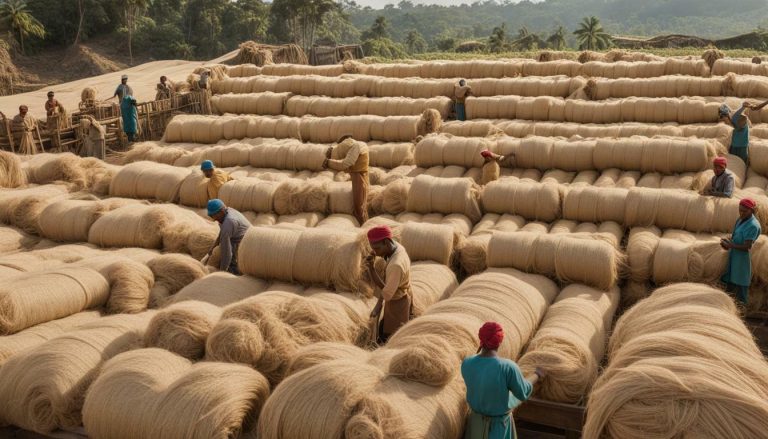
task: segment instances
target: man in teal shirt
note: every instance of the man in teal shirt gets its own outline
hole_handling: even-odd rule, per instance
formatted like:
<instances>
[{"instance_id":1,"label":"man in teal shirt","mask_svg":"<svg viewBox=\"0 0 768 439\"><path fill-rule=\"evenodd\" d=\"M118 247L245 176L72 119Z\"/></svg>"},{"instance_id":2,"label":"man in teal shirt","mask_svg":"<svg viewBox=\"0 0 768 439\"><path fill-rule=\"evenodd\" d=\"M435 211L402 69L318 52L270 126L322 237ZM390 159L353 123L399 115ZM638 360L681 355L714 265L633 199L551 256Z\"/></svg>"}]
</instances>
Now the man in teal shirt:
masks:
<instances>
[{"instance_id":1,"label":"man in teal shirt","mask_svg":"<svg viewBox=\"0 0 768 439\"><path fill-rule=\"evenodd\" d=\"M732 135L732 139L729 152L739 157L748 165L749 163L748 153L749 139L749 124L747 116L743 114L746 109L753 108L748 102L744 102L739 110L737 110L731 118L731 123L734 129Z\"/></svg>"},{"instance_id":2,"label":"man in teal shirt","mask_svg":"<svg viewBox=\"0 0 768 439\"><path fill-rule=\"evenodd\" d=\"M479 335L481 345L478 354L465 359L461 366L461 372L467 388L467 401L471 410L464 435L464 439L508 439L517 438L510 412L523 401L527 400L532 393L534 384L546 374L538 367L534 376L525 378L516 363L508 359L500 358L497 351L503 339L504 334L500 324L493 322L487 322L480 328Z\"/></svg>"},{"instance_id":3,"label":"man in teal shirt","mask_svg":"<svg viewBox=\"0 0 768 439\"><path fill-rule=\"evenodd\" d=\"M731 239L721 239L721 246L728 251L728 264L725 273L720 280L726 284L729 291L735 294L738 300L742 305L746 305L748 300L748 292L752 277L750 251L754 243L762 233L760 224L754 215L757 206L755 201L749 198L745 198L740 201L739 208L739 217L736 222Z\"/></svg>"}]
</instances>

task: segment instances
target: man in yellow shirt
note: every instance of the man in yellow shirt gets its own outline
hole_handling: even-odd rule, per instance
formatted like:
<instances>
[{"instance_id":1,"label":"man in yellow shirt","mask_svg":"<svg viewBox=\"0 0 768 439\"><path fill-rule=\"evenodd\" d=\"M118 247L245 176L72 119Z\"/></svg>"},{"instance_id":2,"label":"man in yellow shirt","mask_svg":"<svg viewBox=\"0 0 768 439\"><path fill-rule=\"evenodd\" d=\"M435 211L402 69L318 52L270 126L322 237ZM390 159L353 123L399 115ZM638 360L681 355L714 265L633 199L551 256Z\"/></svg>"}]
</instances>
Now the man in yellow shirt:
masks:
<instances>
[{"instance_id":1,"label":"man in yellow shirt","mask_svg":"<svg viewBox=\"0 0 768 439\"><path fill-rule=\"evenodd\" d=\"M215 168L214 163L210 160L204 160L201 165L201 169L205 176L205 177L209 179L207 186L208 200L218 199L218 197L220 188L227 182L232 180L231 176L226 172Z\"/></svg>"},{"instance_id":2,"label":"man in yellow shirt","mask_svg":"<svg viewBox=\"0 0 768 439\"><path fill-rule=\"evenodd\" d=\"M349 173L352 186L353 210L354 215L361 226L368 220L367 203L367 198L369 186L369 178L368 174L369 160L369 150L367 145L357 141L350 135L344 135L339 140L336 147L330 147L327 151L323 167L338 171L344 171Z\"/></svg>"}]
</instances>

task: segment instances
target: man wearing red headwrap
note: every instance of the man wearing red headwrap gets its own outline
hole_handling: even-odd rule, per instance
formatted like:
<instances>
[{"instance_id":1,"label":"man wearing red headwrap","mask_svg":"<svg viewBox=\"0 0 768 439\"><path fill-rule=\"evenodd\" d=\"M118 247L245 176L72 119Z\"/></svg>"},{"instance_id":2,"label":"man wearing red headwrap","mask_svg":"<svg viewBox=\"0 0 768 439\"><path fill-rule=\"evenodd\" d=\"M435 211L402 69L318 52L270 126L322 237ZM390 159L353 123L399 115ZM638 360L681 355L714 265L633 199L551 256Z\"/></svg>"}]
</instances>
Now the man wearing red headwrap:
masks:
<instances>
[{"instance_id":1,"label":"man wearing red headwrap","mask_svg":"<svg viewBox=\"0 0 768 439\"><path fill-rule=\"evenodd\" d=\"M480 152L481 157L482 156L485 162L482 169L482 177L481 184L485 185L498 179L500 175L500 166L513 166L514 154L510 154L506 156L493 153L493 152L487 149Z\"/></svg>"},{"instance_id":2,"label":"man wearing red headwrap","mask_svg":"<svg viewBox=\"0 0 768 439\"><path fill-rule=\"evenodd\" d=\"M382 345L401 326L410 320L412 312L412 298L410 280L410 259L404 247L394 241L391 229L386 226L378 226L371 229L366 233L373 252L365 259L369 278L373 284L378 300L371 314L371 318L378 318L382 313L377 342ZM377 257L383 258L385 265L383 280L375 267L375 261Z\"/></svg>"},{"instance_id":3,"label":"man wearing red headwrap","mask_svg":"<svg viewBox=\"0 0 768 439\"><path fill-rule=\"evenodd\" d=\"M734 190L734 177L732 172L727 169L727 159L724 157L716 157L713 161L714 175L709 186L704 190L704 195L719 197L731 198Z\"/></svg>"},{"instance_id":4,"label":"man wearing red headwrap","mask_svg":"<svg viewBox=\"0 0 768 439\"><path fill-rule=\"evenodd\" d=\"M721 239L721 246L728 251L728 264L725 273L720 280L726 284L728 291L735 295L738 300L742 305L746 305L748 300L748 293L752 278L750 253L753 244L761 234L761 226L754 214L757 208L756 202L749 198L743 198L739 204L739 217L736 222L731 239Z\"/></svg>"},{"instance_id":5,"label":"man wearing red headwrap","mask_svg":"<svg viewBox=\"0 0 768 439\"><path fill-rule=\"evenodd\" d=\"M504 338L503 328L497 322L486 322L479 330L480 347L477 355L467 358L462 362L461 371L467 390L467 401L471 410L465 431L464 439L508 439L516 437L514 422L510 414L513 409L531 396L535 383L546 375L542 369L537 368L534 375L530 377L524 377L517 364L510 360L499 357L498 350Z\"/></svg>"}]
</instances>

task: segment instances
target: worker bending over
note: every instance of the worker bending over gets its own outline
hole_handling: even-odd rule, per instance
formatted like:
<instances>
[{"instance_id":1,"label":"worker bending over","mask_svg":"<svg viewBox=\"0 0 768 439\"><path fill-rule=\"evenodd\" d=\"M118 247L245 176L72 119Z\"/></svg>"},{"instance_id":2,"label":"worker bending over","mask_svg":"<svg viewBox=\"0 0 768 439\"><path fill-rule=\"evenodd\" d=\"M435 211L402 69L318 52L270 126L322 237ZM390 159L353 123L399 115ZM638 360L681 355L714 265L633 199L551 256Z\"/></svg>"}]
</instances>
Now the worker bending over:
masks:
<instances>
[{"instance_id":1,"label":"worker bending over","mask_svg":"<svg viewBox=\"0 0 768 439\"><path fill-rule=\"evenodd\" d=\"M361 226L368 220L367 201L369 182L368 170L369 166L369 150L367 145L353 139L351 135L343 135L338 141L336 147L330 147L326 152L326 158L323 164L323 168L328 168L338 171L344 171L349 173L352 187L353 214ZM342 157L342 159L332 159L331 156Z\"/></svg>"},{"instance_id":2,"label":"worker bending over","mask_svg":"<svg viewBox=\"0 0 768 439\"><path fill-rule=\"evenodd\" d=\"M461 373L466 386L466 397L470 410L463 439L507 439L516 438L514 422L510 413L518 405L529 398L537 381L546 375L542 369L536 368L534 375L525 378L516 363L511 360L499 357L498 350L504 338L503 328L497 322L486 322L479 330L480 346L476 355L464 359L461 365Z\"/></svg>"},{"instance_id":3,"label":"worker bending over","mask_svg":"<svg viewBox=\"0 0 768 439\"><path fill-rule=\"evenodd\" d=\"M722 239L720 243L723 249L728 250L728 264L725 273L720 280L726 284L728 291L736 296L737 300L743 305L747 305L749 288L752 276L750 255L752 246L761 234L761 226L754 214L757 208L756 202L749 198L743 198L739 204L739 217L735 223L734 230L730 239Z\"/></svg>"},{"instance_id":4,"label":"worker bending over","mask_svg":"<svg viewBox=\"0 0 768 439\"><path fill-rule=\"evenodd\" d=\"M393 240L391 228L385 226L377 226L368 231L367 236L373 252L366 259L367 272L373 284L378 300L370 316L377 319L383 313L378 330L378 344L384 344L395 331L410 320L412 313L412 296L410 280L410 259L404 247ZM382 257L386 263L384 280L375 269L375 257Z\"/></svg>"},{"instance_id":5,"label":"worker bending over","mask_svg":"<svg viewBox=\"0 0 768 439\"><path fill-rule=\"evenodd\" d=\"M208 199L210 200L218 198L220 188L227 182L232 180L231 176L226 172L220 169L216 169L214 163L210 160L206 160L201 163L201 169L206 178L208 178L207 189Z\"/></svg>"},{"instance_id":6,"label":"worker bending over","mask_svg":"<svg viewBox=\"0 0 768 439\"><path fill-rule=\"evenodd\" d=\"M207 206L207 210L208 216L218 222L220 227L219 235L204 259L209 258L216 246L220 246L220 255L219 270L226 271L236 275L241 275L238 267L237 254L239 245L251 225L249 221L238 211L232 208L228 208L220 199L213 199L208 201Z\"/></svg>"},{"instance_id":7,"label":"worker bending over","mask_svg":"<svg viewBox=\"0 0 768 439\"><path fill-rule=\"evenodd\" d=\"M724 157L716 157L713 161L714 174L709 186L705 190L703 194L718 197L731 198L733 194L735 180L732 172L727 169L727 159Z\"/></svg>"},{"instance_id":8,"label":"worker bending over","mask_svg":"<svg viewBox=\"0 0 768 439\"><path fill-rule=\"evenodd\" d=\"M487 149L480 152L485 162L482 169L482 175L481 184L485 185L498 179L500 175L500 166L512 166L514 158L513 153L507 156L496 154Z\"/></svg>"}]
</instances>

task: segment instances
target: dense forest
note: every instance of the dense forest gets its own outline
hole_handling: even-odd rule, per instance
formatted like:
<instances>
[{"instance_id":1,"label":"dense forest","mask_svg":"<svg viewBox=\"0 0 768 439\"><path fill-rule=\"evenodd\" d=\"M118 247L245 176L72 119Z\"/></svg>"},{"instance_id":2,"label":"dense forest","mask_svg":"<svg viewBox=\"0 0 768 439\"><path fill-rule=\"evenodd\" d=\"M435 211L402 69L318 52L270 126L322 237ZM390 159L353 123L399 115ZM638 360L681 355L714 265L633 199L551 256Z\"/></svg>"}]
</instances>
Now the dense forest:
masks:
<instances>
[{"instance_id":1,"label":"dense forest","mask_svg":"<svg viewBox=\"0 0 768 439\"><path fill-rule=\"evenodd\" d=\"M768 27L768 0L607 0L483 1L457 6L415 5L407 0L378 9L360 6L349 0L141 0L0 0L0 27L17 51L32 52L48 47L65 46L95 38L112 38L128 52L156 58L185 58L210 59L236 47L241 41L254 40L270 43L294 42L308 48L315 43L361 43L367 54L378 56L402 56L415 52L468 50L495 51L552 48L600 48L611 43L608 35L651 36L661 34L687 34L710 38L721 38Z\"/></svg>"}]
</instances>

